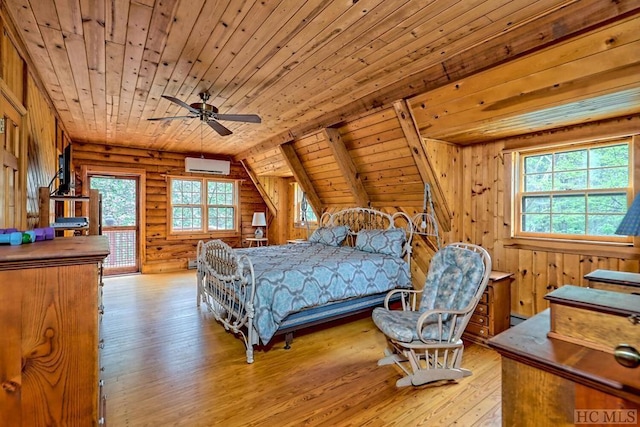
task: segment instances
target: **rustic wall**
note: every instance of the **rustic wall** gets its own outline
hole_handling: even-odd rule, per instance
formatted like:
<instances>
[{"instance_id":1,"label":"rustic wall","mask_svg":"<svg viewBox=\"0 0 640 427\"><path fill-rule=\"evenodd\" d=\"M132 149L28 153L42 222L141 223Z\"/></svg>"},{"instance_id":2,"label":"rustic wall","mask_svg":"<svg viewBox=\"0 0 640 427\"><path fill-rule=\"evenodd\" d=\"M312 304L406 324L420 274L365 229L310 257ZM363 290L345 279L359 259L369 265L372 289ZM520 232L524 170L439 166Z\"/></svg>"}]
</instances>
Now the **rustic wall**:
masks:
<instances>
[{"instance_id":1,"label":"rustic wall","mask_svg":"<svg viewBox=\"0 0 640 427\"><path fill-rule=\"evenodd\" d=\"M588 286L584 275L598 268L635 272L640 272L639 254L635 248L617 249L619 255L614 254L614 249L596 245L564 243L549 246L539 242L539 247L527 247L511 242L509 238L510 218L505 216L505 190L508 186L503 155L504 140L492 143L478 144L462 148L463 185L461 199L460 240L481 245L492 254L493 269L515 273L511 297L511 312L523 316L531 316L549 307L544 295L565 284ZM600 129L597 123L589 127L582 127L581 134L597 137ZM544 141L547 134L541 133L539 137L528 140L527 144L535 145ZM628 131L633 132L634 122L628 121Z\"/></svg>"},{"instance_id":2,"label":"rustic wall","mask_svg":"<svg viewBox=\"0 0 640 427\"><path fill-rule=\"evenodd\" d=\"M158 272L186 268L188 258L195 258L198 239L183 239L167 238L167 193L166 174L195 176L184 172L184 159L189 154L164 152L153 150L144 150L87 143L73 142L73 160L76 173L84 166L98 166L106 170L110 168L134 168L144 170L146 180L144 205L146 221L143 225L143 235L145 239L144 257L141 261L143 272ZM230 175L224 178L243 180L240 186L241 214L241 235L222 238L233 247L241 247L244 238L253 235L255 229L251 226L252 216L255 211L266 211L266 206L241 164L233 161Z\"/></svg>"},{"instance_id":3,"label":"rustic wall","mask_svg":"<svg viewBox=\"0 0 640 427\"><path fill-rule=\"evenodd\" d=\"M29 74L27 90L27 109L29 113L27 117L26 134L28 163L27 170L27 214L28 228L34 228L38 222L39 214L38 187L47 186L56 173L58 162L58 145L62 145L64 138L62 131L59 139L56 130L57 120L46 99L36 85L33 79Z\"/></svg>"},{"instance_id":4,"label":"rustic wall","mask_svg":"<svg viewBox=\"0 0 640 427\"><path fill-rule=\"evenodd\" d=\"M38 187L47 186L55 174L57 167L57 155L63 143L64 131L58 127L55 112L43 90L38 85L39 80L30 66L22 46L10 21L5 19L5 12L3 8L0 12L0 48L1 55L0 68L0 80L4 96L20 107L22 116L19 124L20 130L20 147L16 152L24 154L24 158L18 158L18 178L13 184L3 189L3 197L8 197L15 203L17 215L6 227L33 228L38 222L39 215L38 194ZM0 212L0 225L4 221ZM15 193L9 196L8 192Z\"/></svg>"}]
</instances>

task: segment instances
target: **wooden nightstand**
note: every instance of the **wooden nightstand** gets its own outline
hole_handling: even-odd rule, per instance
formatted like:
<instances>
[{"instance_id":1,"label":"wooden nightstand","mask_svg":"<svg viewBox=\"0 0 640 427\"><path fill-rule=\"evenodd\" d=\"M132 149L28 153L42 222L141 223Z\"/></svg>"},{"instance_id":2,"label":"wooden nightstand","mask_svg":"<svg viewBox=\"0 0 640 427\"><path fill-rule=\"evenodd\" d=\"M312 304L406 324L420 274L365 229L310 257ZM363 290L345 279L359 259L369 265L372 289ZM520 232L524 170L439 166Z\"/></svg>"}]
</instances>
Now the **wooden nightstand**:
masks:
<instances>
[{"instance_id":1,"label":"wooden nightstand","mask_svg":"<svg viewBox=\"0 0 640 427\"><path fill-rule=\"evenodd\" d=\"M486 288L464 333L463 338L482 344L486 344L488 339L508 329L510 325L510 308L511 304L510 295L510 290L513 274L511 273L496 271L492 271Z\"/></svg>"},{"instance_id":2,"label":"wooden nightstand","mask_svg":"<svg viewBox=\"0 0 640 427\"><path fill-rule=\"evenodd\" d=\"M268 244L268 239L266 238L257 238L253 237L255 238L245 238L245 239L248 243L248 247L252 247L255 243L256 246L267 246Z\"/></svg>"}]
</instances>

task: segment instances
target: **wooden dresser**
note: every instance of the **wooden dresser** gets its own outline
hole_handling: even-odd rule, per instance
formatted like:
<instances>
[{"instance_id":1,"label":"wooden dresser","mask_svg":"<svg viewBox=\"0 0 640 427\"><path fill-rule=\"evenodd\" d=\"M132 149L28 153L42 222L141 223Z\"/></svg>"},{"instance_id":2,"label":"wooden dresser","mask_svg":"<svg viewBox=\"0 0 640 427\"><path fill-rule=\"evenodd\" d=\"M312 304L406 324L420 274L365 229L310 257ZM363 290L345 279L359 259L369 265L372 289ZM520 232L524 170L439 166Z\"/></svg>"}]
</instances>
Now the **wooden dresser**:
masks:
<instances>
[{"instance_id":1,"label":"wooden dresser","mask_svg":"<svg viewBox=\"0 0 640 427\"><path fill-rule=\"evenodd\" d=\"M486 344L488 339L500 333L509 328L510 324L510 309L511 305L510 296L510 290L512 279L512 273L496 271L492 271L485 291L464 333L463 338L481 344Z\"/></svg>"},{"instance_id":2,"label":"wooden dresser","mask_svg":"<svg viewBox=\"0 0 640 427\"><path fill-rule=\"evenodd\" d=\"M640 413L640 375L637 368L624 367L615 360L613 352L615 346L623 342L636 345L640 338L639 325L635 325L626 318L631 314L640 314L640 296L576 287L566 285L546 295L551 307L491 339L488 344L502 355L502 426L543 427L573 426L577 424L598 425L638 425Z\"/></svg>"},{"instance_id":3,"label":"wooden dresser","mask_svg":"<svg viewBox=\"0 0 640 427\"><path fill-rule=\"evenodd\" d=\"M2 425L35 427L44 426L93 426L105 424L104 413L106 399L102 394L102 382L100 378L100 366L101 264L110 251L106 236L80 236L57 239L18 246L0 246L0 341L0 418Z\"/></svg>"}]
</instances>

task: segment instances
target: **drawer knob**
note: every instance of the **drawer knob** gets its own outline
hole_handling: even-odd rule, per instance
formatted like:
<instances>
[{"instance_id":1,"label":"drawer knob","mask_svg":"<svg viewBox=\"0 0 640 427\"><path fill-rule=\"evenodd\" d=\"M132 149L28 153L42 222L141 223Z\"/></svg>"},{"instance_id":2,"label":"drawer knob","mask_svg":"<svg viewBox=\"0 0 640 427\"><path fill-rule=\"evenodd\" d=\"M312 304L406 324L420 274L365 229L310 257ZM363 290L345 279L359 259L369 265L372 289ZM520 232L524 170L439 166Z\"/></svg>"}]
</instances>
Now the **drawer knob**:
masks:
<instances>
[{"instance_id":1,"label":"drawer knob","mask_svg":"<svg viewBox=\"0 0 640 427\"><path fill-rule=\"evenodd\" d=\"M635 368L640 366L640 352L630 345L626 344L621 344L616 347L614 352L615 360L620 364L628 368Z\"/></svg>"}]
</instances>

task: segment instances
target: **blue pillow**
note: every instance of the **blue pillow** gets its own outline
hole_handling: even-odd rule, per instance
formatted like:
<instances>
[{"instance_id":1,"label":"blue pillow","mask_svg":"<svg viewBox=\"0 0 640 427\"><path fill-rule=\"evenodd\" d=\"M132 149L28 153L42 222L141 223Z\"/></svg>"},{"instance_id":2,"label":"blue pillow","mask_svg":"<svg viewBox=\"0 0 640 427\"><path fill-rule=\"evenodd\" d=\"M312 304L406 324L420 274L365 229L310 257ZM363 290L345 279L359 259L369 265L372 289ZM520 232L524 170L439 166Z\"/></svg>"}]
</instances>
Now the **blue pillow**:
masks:
<instances>
[{"instance_id":1,"label":"blue pillow","mask_svg":"<svg viewBox=\"0 0 640 427\"><path fill-rule=\"evenodd\" d=\"M348 228L345 226L335 226L331 227L321 227L317 228L309 238L309 241L313 243L321 243L326 245L335 246L340 246L344 241L348 233Z\"/></svg>"},{"instance_id":2,"label":"blue pillow","mask_svg":"<svg viewBox=\"0 0 640 427\"><path fill-rule=\"evenodd\" d=\"M383 230L362 230L358 233L355 245L356 249L372 253L377 253L389 255L397 257L401 257L403 252L403 246L406 239L406 235L404 230L399 228Z\"/></svg>"}]
</instances>

